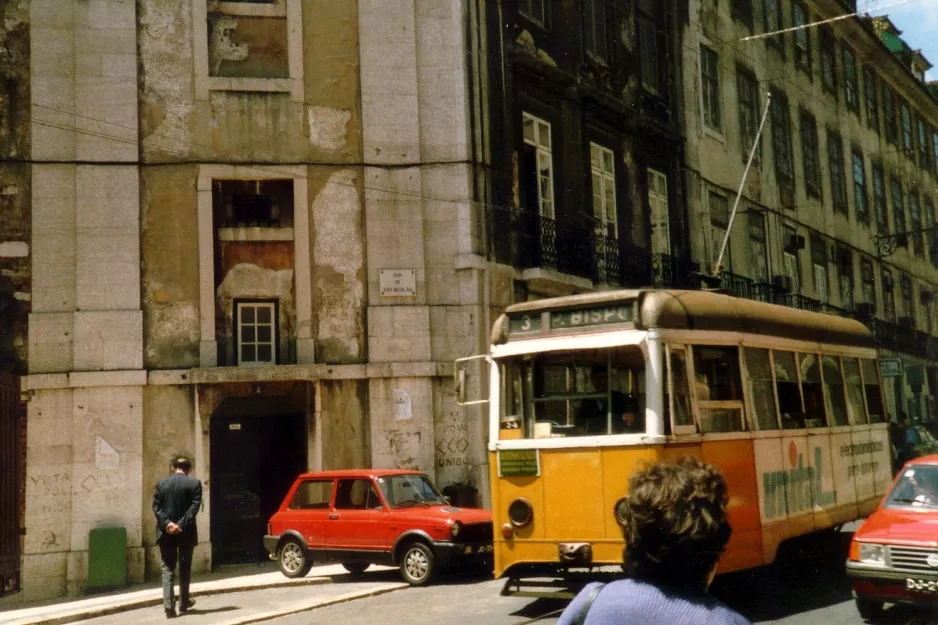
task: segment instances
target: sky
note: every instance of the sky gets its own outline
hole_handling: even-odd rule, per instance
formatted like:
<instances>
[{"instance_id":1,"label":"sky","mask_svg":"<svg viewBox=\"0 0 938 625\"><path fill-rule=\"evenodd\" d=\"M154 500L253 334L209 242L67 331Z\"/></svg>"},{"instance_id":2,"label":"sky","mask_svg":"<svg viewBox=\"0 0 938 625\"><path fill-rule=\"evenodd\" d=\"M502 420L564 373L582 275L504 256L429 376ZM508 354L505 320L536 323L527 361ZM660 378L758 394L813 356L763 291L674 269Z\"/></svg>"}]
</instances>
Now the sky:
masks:
<instances>
[{"instance_id":1,"label":"sky","mask_svg":"<svg viewBox=\"0 0 938 625\"><path fill-rule=\"evenodd\" d=\"M912 49L921 49L925 57L934 65L938 65L938 0L858 0L858 10L871 9L872 16L888 15L897 28L902 31L902 37ZM925 77L929 80L938 80L938 66L932 69Z\"/></svg>"}]
</instances>

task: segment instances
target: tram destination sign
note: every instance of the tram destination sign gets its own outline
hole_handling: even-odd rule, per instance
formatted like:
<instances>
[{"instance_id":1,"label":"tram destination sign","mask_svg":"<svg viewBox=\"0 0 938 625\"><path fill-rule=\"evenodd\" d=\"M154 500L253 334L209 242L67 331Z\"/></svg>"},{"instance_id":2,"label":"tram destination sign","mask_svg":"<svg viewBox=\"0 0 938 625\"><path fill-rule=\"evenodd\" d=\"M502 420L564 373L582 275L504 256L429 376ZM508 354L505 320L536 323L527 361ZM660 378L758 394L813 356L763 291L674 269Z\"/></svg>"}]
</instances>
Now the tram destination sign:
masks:
<instances>
[{"instance_id":1,"label":"tram destination sign","mask_svg":"<svg viewBox=\"0 0 938 625\"><path fill-rule=\"evenodd\" d=\"M499 476L537 476L540 474L539 459L539 450L535 449L527 449L523 450L498 450L498 464Z\"/></svg>"},{"instance_id":2,"label":"tram destination sign","mask_svg":"<svg viewBox=\"0 0 938 625\"><path fill-rule=\"evenodd\" d=\"M549 329L553 330L587 328L597 326L634 322L634 310L632 304L627 305L553 311L549 312ZM509 316L509 334L513 335L539 333L544 329L541 316L538 312L531 314L514 314Z\"/></svg>"},{"instance_id":3,"label":"tram destination sign","mask_svg":"<svg viewBox=\"0 0 938 625\"><path fill-rule=\"evenodd\" d=\"M602 307L583 309L558 311L550 313L550 329L574 328L632 322L634 317L632 304L622 306Z\"/></svg>"}]
</instances>

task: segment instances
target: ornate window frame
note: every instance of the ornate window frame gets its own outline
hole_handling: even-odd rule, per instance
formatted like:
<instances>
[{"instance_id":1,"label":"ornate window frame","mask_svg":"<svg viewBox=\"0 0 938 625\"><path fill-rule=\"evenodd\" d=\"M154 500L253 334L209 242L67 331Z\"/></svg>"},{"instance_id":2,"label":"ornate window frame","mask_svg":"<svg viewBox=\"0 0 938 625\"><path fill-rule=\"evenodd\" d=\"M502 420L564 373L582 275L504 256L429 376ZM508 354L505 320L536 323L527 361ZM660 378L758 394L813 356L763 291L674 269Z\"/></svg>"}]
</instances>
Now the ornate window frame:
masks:
<instances>
[{"instance_id":1,"label":"ornate window frame","mask_svg":"<svg viewBox=\"0 0 938 625\"><path fill-rule=\"evenodd\" d=\"M248 17L285 17L287 21L287 42L289 78L256 78L218 77L209 75L209 55L207 25L208 4L216 0L195 0L192 4L192 15L194 46L194 76L195 98L199 100L208 100L212 91L242 91L280 93L290 93L293 102L304 102L303 49L301 0L280 0L275 3L217 2L218 10L226 15Z\"/></svg>"}]
</instances>

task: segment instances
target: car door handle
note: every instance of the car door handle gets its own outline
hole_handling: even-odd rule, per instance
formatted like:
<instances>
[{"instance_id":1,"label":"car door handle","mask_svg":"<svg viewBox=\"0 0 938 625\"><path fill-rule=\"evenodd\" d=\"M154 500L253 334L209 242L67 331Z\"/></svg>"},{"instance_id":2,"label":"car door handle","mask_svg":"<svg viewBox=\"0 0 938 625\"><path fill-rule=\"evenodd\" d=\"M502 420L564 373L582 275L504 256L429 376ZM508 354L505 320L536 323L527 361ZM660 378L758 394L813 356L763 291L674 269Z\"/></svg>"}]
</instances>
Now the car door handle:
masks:
<instances>
[{"instance_id":1,"label":"car door handle","mask_svg":"<svg viewBox=\"0 0 938 625\"><path fill-rule=\"evenodd\" d=\"M339 515L337 514L330 514L328 518L331 520L335 520L339 519Z\"/></svg>"}]
</instances>

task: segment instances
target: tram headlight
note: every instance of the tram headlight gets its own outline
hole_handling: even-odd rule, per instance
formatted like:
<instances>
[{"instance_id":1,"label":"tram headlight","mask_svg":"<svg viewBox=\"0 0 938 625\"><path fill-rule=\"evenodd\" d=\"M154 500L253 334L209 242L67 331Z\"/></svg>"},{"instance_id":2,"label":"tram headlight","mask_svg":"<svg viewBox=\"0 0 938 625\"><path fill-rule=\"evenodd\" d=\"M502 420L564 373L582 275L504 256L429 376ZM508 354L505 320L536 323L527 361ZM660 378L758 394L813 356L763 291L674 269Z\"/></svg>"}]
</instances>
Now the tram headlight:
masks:
<instances>
[{"instance_id":1,"label":"tram headlight","mask_svg":"<svg viewBox=\"0 0 938 625\"><path fill-rule=\"evenodd\" d=\"M862 562L872 564L885 564L885 546L880 544L870 543L859 543L859 560Z\"/></svg>"},{"instance_id":2,"label":"tram headlight","mask_svg":"<svg viewBox=\"0 0 938 625\"><path fill-rule=\"evenodd\" d=\"M506 523L502 526L501 531L502 535L505 540L510 540L513 536L514 527L510 523Z\"/></svg>"},{"instance_id":3,"label":"tram headlight","mask_svg":"<svg viewBox=\"0 0 938 625\"><path fill-rule=\"evenodd\" d=\"M517 498L509 505L508 512L509 519L514 527L521 528L527 526L533 520L533 508L530 502L523 498Z\"/></svg>"}]
</instances>

